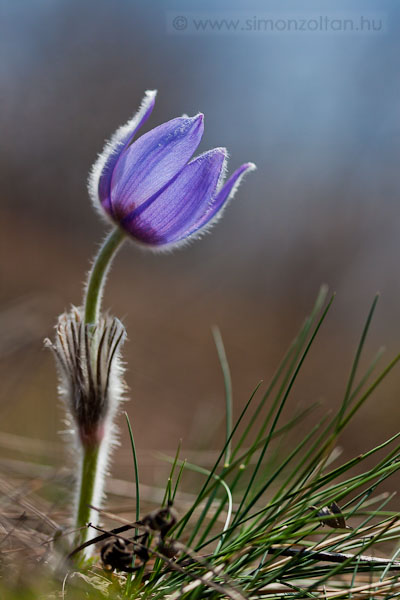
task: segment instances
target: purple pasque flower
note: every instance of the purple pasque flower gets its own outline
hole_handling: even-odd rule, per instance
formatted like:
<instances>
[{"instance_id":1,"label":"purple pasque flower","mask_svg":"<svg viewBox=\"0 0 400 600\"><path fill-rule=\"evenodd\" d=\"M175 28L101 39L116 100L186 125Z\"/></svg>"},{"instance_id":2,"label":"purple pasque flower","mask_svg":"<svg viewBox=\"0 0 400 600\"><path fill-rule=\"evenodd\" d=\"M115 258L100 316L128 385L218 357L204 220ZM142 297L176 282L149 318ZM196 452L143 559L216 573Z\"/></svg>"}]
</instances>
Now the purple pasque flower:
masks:
<instances>
[{"instance_id":1,"label":"purple pasque flower","mask_svg":"<svg viewBox=\"0 0 400 600\"><path fill-rule=\"evenodd\" d=\"M183 116L173 119L153 129L132 142L135 135L149 117L154 107L156 91L148 91L138 112L128 123L117 130L96 161L89 178L89 191L96 208L101 207L108 217L125 231L137 242L160 250L173 247L203 232L222 215L222 210L234 194L244 175L255 168L254 163L245 163L234 172L224 184L227 151L223 148L216 148L190 160L200 142L204 130L202 113L192 117Z\"/></svg>"}]
</instances>

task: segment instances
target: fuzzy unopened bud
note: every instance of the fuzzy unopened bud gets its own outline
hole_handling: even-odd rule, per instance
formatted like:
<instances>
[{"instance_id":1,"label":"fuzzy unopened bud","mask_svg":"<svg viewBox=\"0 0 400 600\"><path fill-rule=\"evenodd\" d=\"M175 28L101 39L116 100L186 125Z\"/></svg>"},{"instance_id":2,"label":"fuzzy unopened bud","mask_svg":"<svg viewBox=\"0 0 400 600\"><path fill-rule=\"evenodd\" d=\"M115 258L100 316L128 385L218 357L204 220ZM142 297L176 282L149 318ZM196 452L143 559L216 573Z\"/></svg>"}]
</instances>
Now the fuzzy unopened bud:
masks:
<instances>
[{"instance_id":1,"label":"fuzzy unopened bud","mask_svg":"<svg viewBox=\"0 0 400 600\"><path fill-rule=\"evenodd\" d=\"M123 396L125 388L120 353L121 348L126 336L125 328L119 320L108 315L100 317L96 325L84 325L81 309L72 307L71 311L61 315L57 323L55 341L45 340L46 346L50 347L56 358L59 376L59 395L67 411L72 426L73 440L73 448L78 450L79 460L83 477L85 469L85 456L95 455L96 464L94 480L90 486L90 498L86 499L88 504L100 506L102 501L104 480L107 470L110 450L116 439L114 419ZM86 485L87 481L81 480L80 486ZM77 499L80 495L80 489L77 489Z\"/></svg>"}]
</instances>

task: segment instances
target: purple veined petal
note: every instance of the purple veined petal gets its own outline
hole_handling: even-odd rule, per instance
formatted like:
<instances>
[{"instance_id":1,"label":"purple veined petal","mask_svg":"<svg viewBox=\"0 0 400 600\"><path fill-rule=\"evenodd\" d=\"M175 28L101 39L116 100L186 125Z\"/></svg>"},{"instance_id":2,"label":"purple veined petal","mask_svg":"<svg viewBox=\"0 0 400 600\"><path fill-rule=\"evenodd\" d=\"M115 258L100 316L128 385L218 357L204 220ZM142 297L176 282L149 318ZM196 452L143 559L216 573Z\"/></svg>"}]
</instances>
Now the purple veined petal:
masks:
<instances>
[{"instance_id":1,"label":"purple veined petal","mask_svg":"<svg viewBox=\"0 0 400 600\"><path fill-rule=\"evenodd\" d=\"M182 241L191 236L195 236L196 233L201 233L213 225L222 215L225 208L236 192L241 182L246 174L256 169L256 165L250 162L244 164L236 170L219 190L205 212L201 216L197 221L193 223L188 229L181 231L178 237L170 242L177 242Z\"/></svg>"},{"instance_id":2,"label":"purple veined petal","mask_svg":"<svg viewBox=\"0 0 400 600\"><path fill-rule=\"evenodd\" d=\"M90 195L95 206L99 208L99 201L108 214L112 215L112 210L110 200L110 190L112 173L119 158L124 149L129 145L133 138L150 116L154 107L157 90L146 91L139 110L135 114L128 122L117 129L111 138L106 144L102 152L94 164L91 171L88 184Z\"/></svg>"},{"instance_id":3,"label":"purple veined petal","mask_svg":"<svg viewBox=\"0 0 400 600\"><path fill-rule=\"evenodd\" d=\"M203 114L192 117L180 117L167 122L155 128L138 139L121 154L113 172L111 184L111 199L112 209L117 221L120 221L144 202L159 192L181 171L193 154L200 142L203 132Z\"/></svg>"},{"instance_id":4,"label":"purple veined petal","mask_svg":"<svg viewBox=\"0 0 400 600\"><path fill-rule=\"evenodd\" d=\"M129 232L136 239L146 244L157 246L168 244L179 236L181 232L191 227L209 207L210 202L216 191L221 175L224 171L226 152L225 148L216 148L201 155L188 164L165 190L137 208L121 222L121 226Z\"/></svg>"}]
</instances>

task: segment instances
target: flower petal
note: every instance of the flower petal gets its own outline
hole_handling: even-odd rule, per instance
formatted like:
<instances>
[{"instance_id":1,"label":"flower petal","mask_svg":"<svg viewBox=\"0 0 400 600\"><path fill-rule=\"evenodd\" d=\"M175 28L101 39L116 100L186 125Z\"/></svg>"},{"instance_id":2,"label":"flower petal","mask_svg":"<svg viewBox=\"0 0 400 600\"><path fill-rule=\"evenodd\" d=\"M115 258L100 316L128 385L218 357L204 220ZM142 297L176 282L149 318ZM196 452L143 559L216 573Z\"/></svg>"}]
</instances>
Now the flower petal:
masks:
<instances>
[{"instance_id":1,"label":"flower petal","mask_svg":"<svg viewBox=\"0 0 400 600\"><path fill-rule=\"evenodd\" d=\"M187 165L164 191L145 202L137 208L121 222L122 227L137 239L144 243L157 246L170 243L181 236L182 232L188 229L206 212L215 193L221 174L224 169L226 150L222 148L217 148L202 154Z\"/></svg>"},{"instance_id":2,"label":"flower petal","mask_svg":"<svg viewBox=\"0 0 400 600\"><path fill-rule=\"evenodd\" d=\"M223 209L227 206L228 202L232 199L245 175L249 172L254 171L257 166L253 163L245 163L235 171L218 192L207 209L195 223L193 223L191 227L185 231L181 232L181 237L176 239L175 241L179 241L191 236L197 232L203 232L216 222L223 215Z\"/></svg>"},{"instance_id":3,"label":"flower petal","mask_svg":"<svg viewBox=\"0 0 400 600\"><path fill-rule=\"evenodd\" d=\"M181 171L196 149L201 139L203 132L203 115L200 114L192 118L182 117L174 119L159 126L142 136L124 151L120 157L114 169L111 185L111 202L113 211L117 221L120 221L144 202L162 190Z\"/></svg>"},{"instance_id":4,"label":"flower petal","mask_svg":"<svg viewBox=\"0 0 400 600\"><path fill-rule=\"evenodd\" d=\"M110 201L110 190L112 173L121 154L141 127L147 120L151 114L154 107L157 90L146 91L140 107L134 116L124 125L118 128L105 146L94 165L89 176L89 192L96 207L98 207L99 199L104 209L112 216L112 211Z\"/></svg>"}]
</instances>

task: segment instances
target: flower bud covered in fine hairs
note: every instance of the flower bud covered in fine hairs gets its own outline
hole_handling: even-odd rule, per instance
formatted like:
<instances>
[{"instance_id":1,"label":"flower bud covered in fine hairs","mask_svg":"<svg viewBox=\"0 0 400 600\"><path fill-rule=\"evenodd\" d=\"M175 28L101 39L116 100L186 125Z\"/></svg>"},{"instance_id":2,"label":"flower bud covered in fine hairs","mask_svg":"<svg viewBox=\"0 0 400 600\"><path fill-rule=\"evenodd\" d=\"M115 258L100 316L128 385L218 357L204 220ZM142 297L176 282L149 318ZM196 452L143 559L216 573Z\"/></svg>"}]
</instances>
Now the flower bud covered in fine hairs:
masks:
<instances>
[{"instance_id":1,"label":"flower bud covered in fine hairs","mask_svg":"<svg viewBox=\"0 0 400 600\"><path fill-rule=\"evenodd\" d=\"M106 474L110 448L115 444L116 434L114 419L123 396L125 387L120 356L120 349L126 337L125 328L118 319L108 316L101 316L95 326L84 324L81 310L73 307L69 313L62 314L57 321L55 342L46 341L46 345L50 347L55 355L59 374L59 393L67 412L73 438L73 447L79 451L80 468L83 476L80 485L89 487L90 493L83 501L82 507L76 500L76 512L82 511L87 513L87 520L96 521L96 512L89 509L88 504L100 506L102 501L104 478ZM89 465L96 464L95 476L91 475L94 471ZM77 498L81 498L81 490L77 489ZM88 475L85 479L85 469Z\"/></svg>"}]
</instances>

